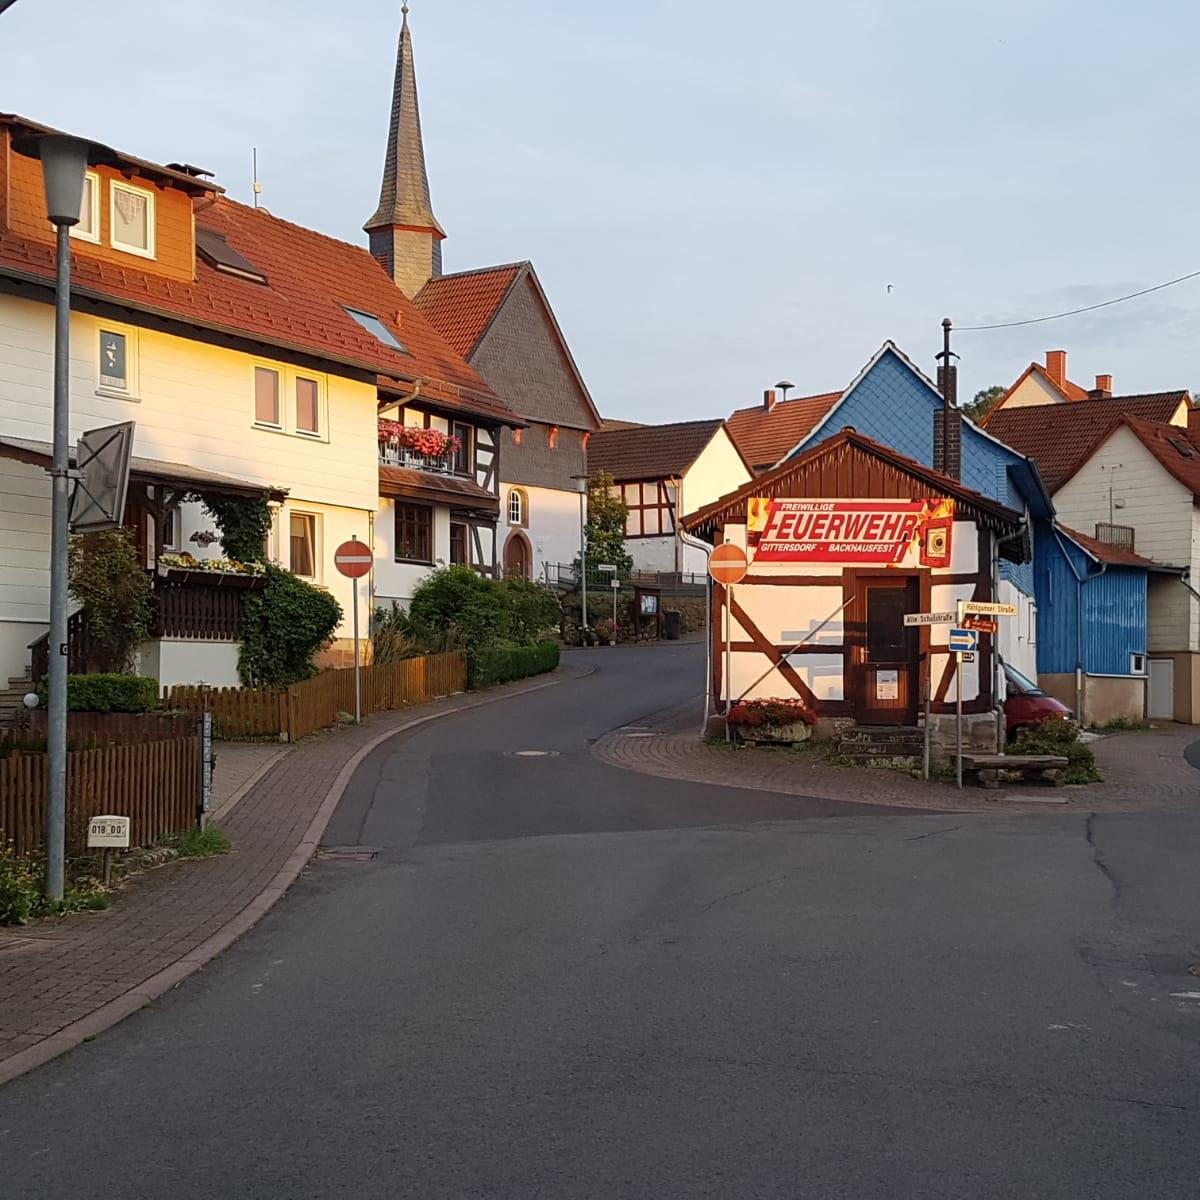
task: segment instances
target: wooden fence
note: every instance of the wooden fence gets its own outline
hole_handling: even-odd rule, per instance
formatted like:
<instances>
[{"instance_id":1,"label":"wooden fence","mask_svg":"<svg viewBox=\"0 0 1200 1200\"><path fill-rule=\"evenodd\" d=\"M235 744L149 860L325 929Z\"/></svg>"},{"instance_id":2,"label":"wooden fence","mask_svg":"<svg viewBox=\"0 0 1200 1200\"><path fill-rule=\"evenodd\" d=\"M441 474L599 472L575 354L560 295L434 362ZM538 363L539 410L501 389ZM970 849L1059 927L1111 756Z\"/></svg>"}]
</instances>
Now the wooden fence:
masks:
<instances>
[{"instance_id":1,"label":"wooden fence","mask_svg":"<svg viewBox=\"0 0 1200 1200\"><path fill-rule=\"evenodd\" d=\"M94 815L114 813L131 817L131 846L154 844L166 834L196 827L200 803L200 739L195 736L170 738L161 741L70 752L67 757L67 854L85 852L87 821ZM14 842L17 854L27 854L42 845L47 788L47 759L45 754L17 752L0 760L0 838Z\"/></svg>"},{"instance_id":2,"label":"wooden fence","mask_svg":"<svg viewBox=\"0 0 1200 1200\"><path fill-rule=\"evenodd\" d=\"M339 714L354 712L354 668L329 670L284 689L176 687L164 690L163 707L197 713L212 712L215 736L227 739L263 737L281 737L292 742L335 723ZM454 652L407 659L393 664L369 666L361 668L361 704L363 717L463 691L466 687L466 664L462 654Z\"/></svg>"}]
</instances>

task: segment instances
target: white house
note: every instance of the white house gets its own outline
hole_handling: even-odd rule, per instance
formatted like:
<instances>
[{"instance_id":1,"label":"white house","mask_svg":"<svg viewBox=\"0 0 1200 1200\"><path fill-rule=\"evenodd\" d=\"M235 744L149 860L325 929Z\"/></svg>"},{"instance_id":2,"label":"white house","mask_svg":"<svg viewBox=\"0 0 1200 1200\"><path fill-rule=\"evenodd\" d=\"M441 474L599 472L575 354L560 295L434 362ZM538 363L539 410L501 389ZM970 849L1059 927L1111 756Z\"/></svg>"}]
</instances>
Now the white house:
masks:
<instances>
[{"instance_id":1,"label":"white house","mask_svg":"<svg viewBox=\"0 0 1200 1200\"><path fill-rule=\"evenodd\" d=\"M633 425L622 422L598 432L589 443L588 468L592 476L605 471L612 477L629 510L626 526L626 548L632 557L635 570L700 574L706 572L707 553L683 541L679 519L738 489L754 475L720 419L657 425Z\"/></svg>"},{"instance_id":2,"label":"white house","mask_svg":"<svg viewBox=\"0 0 1200 1200\"><path fill-rule=\"evenodd\" d=\"M335 571L332 552L351 535L373 544L380 501L379 404L419 392L425 404L449 413L485 411L492 426L517 420L417 311L368 252L233 202L195 167L164 167L123 154L88 173L82 221L73 231L71 433L127 421L135 422L134 469L126 519L152 568L164 550L179 549L199 557L220 555L211 520L194 497L205 493L269 498L276 517L263 553L335 595L345 615L328 662L345 662L350 637L352 584ZM54 233L45 216L40 165L14 150L13 140L48 132L24 118L0 115L0 675L20 676L29 665L28 645L48 628L49 482L42 468L49 456L52 385ZM200 590L204 620L196 620L197 604L176 605L160 582L159 637L142 659L164 682L235 683L239 613L217 589ZM374 598L376 580L359 592L364 629Z\"/></svg>"}]
</instances>

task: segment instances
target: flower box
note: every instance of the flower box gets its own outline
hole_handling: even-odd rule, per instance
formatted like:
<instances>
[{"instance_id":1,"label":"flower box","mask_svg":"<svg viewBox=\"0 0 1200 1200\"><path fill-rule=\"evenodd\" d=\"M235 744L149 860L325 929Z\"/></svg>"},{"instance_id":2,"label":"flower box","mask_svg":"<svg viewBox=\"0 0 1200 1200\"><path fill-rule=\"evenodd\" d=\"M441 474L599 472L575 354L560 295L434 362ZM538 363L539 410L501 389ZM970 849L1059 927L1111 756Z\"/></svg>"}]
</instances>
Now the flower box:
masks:
<instances>
[{"instance_id":1,"label":"flower box","mask_svg":"<svg viewBox=\"0 0 1200 1200\"><path fill-rule=\"evenodd\" d=\"M265 588L267 581L265 576L233 571L223 571L165 566L159 564L157 571L157 576L167 582L206 587L220 587L243 590L260 590Z\"/></svg>"},{"instance_id":2,"label":"flower box","mask_svg":"<svg viewBox=\"0 0 1200 1200\"><path fill-rule=\"evenodd\" d=\"M758 726L734 725L733 727L743 740L756 743L792 744L808 740L812 735L812 725L802 720L791 723L771 726L766 725Z\"/></svg>"},{"instance_id":3,"label":"flower box","mask_svg":"<svg viewBox=\"0 0 1200 1200\"><path fill-rule=\"evenodd\" d=\"M755 700L741 701L733 705L728 714L729 725L744 740L752 742L789 744L809 740L816 717L810 708L799 698L769 698Z\"/></svg>"}]
</instances>

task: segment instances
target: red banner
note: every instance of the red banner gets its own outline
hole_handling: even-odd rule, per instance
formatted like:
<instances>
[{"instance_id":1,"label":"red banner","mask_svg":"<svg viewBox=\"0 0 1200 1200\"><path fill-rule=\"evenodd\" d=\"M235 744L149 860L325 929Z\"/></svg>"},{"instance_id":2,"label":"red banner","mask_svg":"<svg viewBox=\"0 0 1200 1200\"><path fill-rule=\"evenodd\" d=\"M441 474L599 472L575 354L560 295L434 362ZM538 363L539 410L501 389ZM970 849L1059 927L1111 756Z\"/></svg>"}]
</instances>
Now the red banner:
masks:
<instances>
[{"instance_id":1,"label":"red banner","mask_svg":"<svg viewBox=\"0 0 1200 1200\"><path fill-rule=\"evenodd\" d=\"M791 499L751 498L748 511L748 538L755 563L779 562L854 565L902 565L913 550L912 565L948 566L954 502L947 500Z\"/></svg>"}]
</instances>

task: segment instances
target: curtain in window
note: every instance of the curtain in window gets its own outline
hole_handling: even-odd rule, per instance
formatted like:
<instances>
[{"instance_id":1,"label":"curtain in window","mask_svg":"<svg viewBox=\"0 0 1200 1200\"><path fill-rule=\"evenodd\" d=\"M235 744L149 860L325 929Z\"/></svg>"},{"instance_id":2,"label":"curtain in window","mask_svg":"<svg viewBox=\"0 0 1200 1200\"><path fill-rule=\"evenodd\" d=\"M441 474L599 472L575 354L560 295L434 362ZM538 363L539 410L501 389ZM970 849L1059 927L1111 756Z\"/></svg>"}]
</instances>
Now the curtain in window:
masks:
<instances>
[{"instance_id":1,"label":"curtain in window","mask_svg":"<svg viewBox=\"0 0 1200 1200\"><path fill-rule=\"evenodd\" d=\"M290 520L290 559L292 572L297 575L311 578L315 576L315 519L309 514L292 514Z\"/></svg>"},{"instance_id":2,"label":"curtain in window","mask_svg":"<svg viewBox=\"0 0 1200 1200\"><path fill-rule=\"evenodd\" d=\"M318 387L316 381L301 377L296 379L296 426L298 430L311 433L319 432L318 395Z\"/></svg>"}]
</instances>

